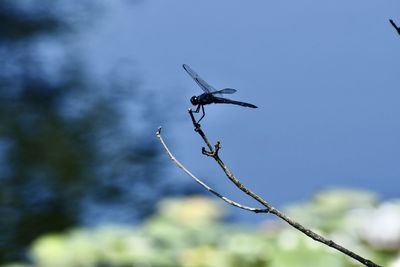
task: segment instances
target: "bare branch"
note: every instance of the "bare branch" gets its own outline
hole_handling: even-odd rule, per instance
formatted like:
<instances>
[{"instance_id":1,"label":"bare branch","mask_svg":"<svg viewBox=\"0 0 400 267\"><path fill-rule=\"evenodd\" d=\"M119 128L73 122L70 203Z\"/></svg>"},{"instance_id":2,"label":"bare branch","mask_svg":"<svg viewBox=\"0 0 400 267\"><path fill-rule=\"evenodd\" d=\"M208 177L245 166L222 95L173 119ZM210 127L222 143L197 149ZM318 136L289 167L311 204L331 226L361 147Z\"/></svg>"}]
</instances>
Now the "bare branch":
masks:
<instances>
[{"instance_id":1,"label":"bare branch","mask_svg":"<svg viewBox=\"0 0 400 267\"><path fill-rule=\"evenodd\" d=\"M348 249L347 249L331 240L327 239L320 235L305 227L274 207L261 197L242 184L233 174L223 162L219 156L219 151L222 147L219 141L213 148L207 138L200 125L195 121L191 108L188 111L196 132L200 135L207 146L209 150L207 151L203 146L202 153L207 156L211 157L215 160L225 173L228 179L234 183L239 189L267 208L264 210L260 210L243 206L239 204L226 199L210 188L184 168L182 164L177 161L172 155L166 146L160 135L160 129L158 130L157 135L170 157L176 164L200 184L208 190L230 204L243 209L257 212L271 213L282 219L295 228L311 238L317 241L335 249L358 261L366 266L373 267L381 267L377 264L365 258L364 258Z\"/></svg>"},{"instance_id":2,"label":"bare branch","mask_svg":"<svg viewBox=\"0 0 400 267\"><path fill-rule=\"evenodd\" d=\"M190 171L185 168L183 164L178 161L173 155L165 143L161 135L161 127L159 127L156 133L156 135L159 140L167 153L172 161L187 174L198 183L213 194L229 204L239 208L242 209L253 212L258 213L266 213L269 211L266 209L259 209L251 207L246 206L233 201L228 198L227 198L214 190L202 181L191 173Z\"/></svg>"}]
</instances>

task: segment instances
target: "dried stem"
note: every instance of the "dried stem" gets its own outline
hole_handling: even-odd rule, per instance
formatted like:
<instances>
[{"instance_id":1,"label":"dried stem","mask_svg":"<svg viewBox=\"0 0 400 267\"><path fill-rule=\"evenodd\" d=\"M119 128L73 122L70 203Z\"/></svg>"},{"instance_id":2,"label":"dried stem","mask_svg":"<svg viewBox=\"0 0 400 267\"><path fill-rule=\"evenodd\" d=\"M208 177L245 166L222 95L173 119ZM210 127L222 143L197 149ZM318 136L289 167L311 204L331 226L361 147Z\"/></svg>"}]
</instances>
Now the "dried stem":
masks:
<instances>
[{"instance_id":1,"label":"dried stem","mask_svg":"<svg viewBox=\"0 0 400 267\"><path fill-rule=\"evenodd\" d=\"M190 108L188 111L196 132L200 135L208 148L207 151L203 146L202 153L207 156L211 157L215 160L225 173L228 179L234 183L239 189L263 205L267 209L259 209L247 207L230 200L213 190L187 170L180 162L175 159L165 144L160 134L161 127L157 132L157 136L170 157L176 164L195 180L209 191L222 199L226 202L234 206L247 210L255 212L271 213L282 219L295 228L311 238L317 241L335 249L358 261L366 266L373 267L381 267L377 264L365 258L364 258L348 249L347 249L331 240L325 238L302 225L274 207L261 197L242 184L233 174L223 162L219 156L219 151L221 147L219 140L213 148L208 139L201 128L201 125L197 123Z\"/></svg>"}]
</instances>

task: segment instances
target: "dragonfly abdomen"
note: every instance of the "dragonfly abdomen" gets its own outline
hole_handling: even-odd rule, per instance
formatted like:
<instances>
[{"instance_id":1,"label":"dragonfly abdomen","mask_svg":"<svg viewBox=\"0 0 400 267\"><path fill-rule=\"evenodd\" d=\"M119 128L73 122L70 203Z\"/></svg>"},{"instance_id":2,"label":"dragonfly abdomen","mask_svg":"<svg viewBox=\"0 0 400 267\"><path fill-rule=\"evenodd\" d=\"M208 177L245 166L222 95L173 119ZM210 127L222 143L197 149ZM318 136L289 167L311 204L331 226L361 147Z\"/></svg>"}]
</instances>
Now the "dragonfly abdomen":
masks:
<instances>
[{"instance_id":1,"label":"dragonfly abdomen","mask_svg":"<svg viewBox=\"0 0 400 267\"><path fill-rule=\"evenodd\" d=\"M231 99L216 97L214 97L214 103L218 103L231 104L238 105L246 107L254 108L258 108L258 107L252 104L244 102L232 100Z\"/></svg>"}]
</instances>

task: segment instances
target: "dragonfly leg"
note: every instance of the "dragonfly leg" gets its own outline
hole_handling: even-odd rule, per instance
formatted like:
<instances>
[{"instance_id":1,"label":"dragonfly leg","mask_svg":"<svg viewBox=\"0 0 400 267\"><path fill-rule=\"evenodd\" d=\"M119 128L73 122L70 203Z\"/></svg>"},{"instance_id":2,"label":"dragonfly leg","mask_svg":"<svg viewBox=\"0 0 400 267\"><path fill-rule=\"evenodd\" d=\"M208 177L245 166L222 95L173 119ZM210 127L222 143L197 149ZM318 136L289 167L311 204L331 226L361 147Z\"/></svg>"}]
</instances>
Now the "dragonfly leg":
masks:
<instances>
[{"instance_id":1,"label":"dragonfly leg","mask_svg":"<svg viewBox=\"0 0 400 267\"><path fill-rule=\"evenodd\" d=\"M199 119L197 123L198 123L204 118L205 114L204 106L202 104L201 106L202 112L203 114L201 118Z\"/></svg>"},{"instance_id":2,"label":"dragonfly leg","mask_svg":"<svg viewBox=\"0 0 400 267\"><path fill-rule=\"evenodd\" d=\"M200 107L202 105L198 105L195 111L192 112L194 113L199 113Z\"/></svg>"}]
</instances>

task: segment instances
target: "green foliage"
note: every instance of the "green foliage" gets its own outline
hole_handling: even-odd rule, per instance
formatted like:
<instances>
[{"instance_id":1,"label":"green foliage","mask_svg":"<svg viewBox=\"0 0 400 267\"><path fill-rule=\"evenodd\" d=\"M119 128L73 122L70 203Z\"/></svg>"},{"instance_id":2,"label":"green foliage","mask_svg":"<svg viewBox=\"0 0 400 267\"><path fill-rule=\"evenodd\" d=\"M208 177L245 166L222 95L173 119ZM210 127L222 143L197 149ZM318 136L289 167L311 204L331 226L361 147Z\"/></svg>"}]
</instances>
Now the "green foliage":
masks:
<instances>
[{"instance_id":1,"label":"green foliage","mask_svg":"<svg viewBox=\"0 0 400 267\"><path fill-rule=\"evenodd\" d=\"M127 71L121 66L107 77L92 77L85 68L86 64L78 51L73 50L74 30L86 28L78 22L92 16L94 1L6 0L0 2L0 225L0 263L23 259L27 248L32 241L44 233L61 231L80 224L97 222L103 216L118 221L133 221L147 216L153 212L158 199L171 191L166 180L160 181L162 165L159 161L160 150L153 136L158 105L152 105L156 97L146 97L137 84L138 78L129 72L129 78L120 74Z\"/></svg>"},{"instance_id":2,"label":"green foliage","mask_svg":"<svg viewBox=\"0 0 400 267\"><path fill-rule=\"evenodd\" d=\"M70 267L74 266L89 267L123 267L128 266L181 267L287 267L294 266L298 267L321 266L328 267L359 266L359 264L338 252L306 237L292 228L278 221L267 221L260 227L252 228L224 223L222 219L222 203L199 197L182 199L169 199L160 203L158 213L141 225L134 227L118 225L104 226L92 229L77 229L61 234L48 234L38 239L31 248L32 265L14 265L20 267ZM290 215L295 216L299 215L308 222L313 229L331 238L352 250L385 266L399 266L396 257L400 251L400 236L389 235L386 241L391 242L397 238L397 246L393 246L389 249L381 237L378 242L369 236L371 217L378 212L383 216L400 217L400 202L387 202L379 204L374 195L365 192L343 191L339 190L319 193L311 200L302 204L297 204L288 208ZM400 219L378 225L383 237L387 228L394 224L400 229ZM386 210L387 205L391 205L393 213L384 214L381 209Z\"/></svg>"}]
</instances>

